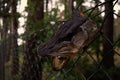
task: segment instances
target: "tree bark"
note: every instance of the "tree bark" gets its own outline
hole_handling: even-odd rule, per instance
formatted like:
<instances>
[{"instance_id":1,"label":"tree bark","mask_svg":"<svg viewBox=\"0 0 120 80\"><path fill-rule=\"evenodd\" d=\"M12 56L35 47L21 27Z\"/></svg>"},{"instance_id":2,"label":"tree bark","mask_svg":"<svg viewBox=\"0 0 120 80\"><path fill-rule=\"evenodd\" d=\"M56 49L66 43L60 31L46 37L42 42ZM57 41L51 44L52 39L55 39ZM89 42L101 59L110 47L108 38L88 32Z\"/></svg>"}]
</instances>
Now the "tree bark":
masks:
<instances>
[{"instance_id":1,"label":"tree bark","mask_svg":"<svg viewBox=\"0 0 120 80\"><path fill-rule=\"evenodd\" d=\"M69 4L70 8L69 9L71 17L73 15L74 5L74 0L69 0Z\"/></svg>"},{"instance_id":2,"label":"tree bark","mask_svg":"<svg viewBox=\"0 0 120 80\"><path fill-rule=\"evenodd\" d=\"M0 46L0 80L5 80L5 54L4 56L5 52L5 41L6 37L5 39L5 33L2 31L5 29L1 29L1 33L0 37L1 35ZM1 27L1 26L0 25L0 27ZM2 27L3 27L3 26L2 25Z\"/></svg>"},{"instance_id":3,"label":"tree bark","mask_svg":"<svg viewBox=\"0 0 120 80\"><path fill-rule=\"evenodd\" d=\"M7 17L4 16L4 14L2 15L0 15L0 18L2 22L0 22L0 30L1 34L0 32L1 39L0 37L0 80L5 80L5 59L6 49L5 51L6 47L6 42L7 28L7 24L6 20L7 22ZM0 0L0 13L3 12L3 13L7 13L8 12L5 8L4 3L5 5L4 1Z\"/></svg>"},{"instance_id":4,"label":"tree bark","mask_svg":"<svg viewBox=\"0 0 120 80\"><path fill-rule=\"evenodd\" d=\"M11 26L10 30L11 36L11 45L12 59L12 68L11 72L13 77L18 74L19 70L19 63L18 50L18 46L17 41L18 35L17 31L18 27L18 22L16 14L17 16L17 7L16 9L17 4L17 0L12 0L12 4L11 9L12 7L12 13Z\"/></svg>"},{"instance_id":5,"label":"tree bark","mask_svg":"<svg viewBox=\"0 0 120 80\"><path fill-rule=\"evenodd\" d=\"M25 50L24 61L22 71L22 76L21 80L42 80L42 70L40 57L38 56L36 47L38 38L38 35L34 34L33 31L30 27L31 26L35 28L38 23L36 22L42 22L44 15L44 0L29 0L28 3L32 3L34 6L29 6L29 4L28 5L29 8L32 7L34 8L34 10L32 14L31 15L32 10L28 10L28 17L26 31L26 37L25 42L26 40L25 46ZM30 24L33 23L35 24ZM31 34L32 32L33 34Z\"/></svg>"},{"instance_id":6,"label":"tree bark","mask_svg":"<svg viewBox=\"0 0 120 80\"><path fill-rule=\"evenodd\" d=\"M103 63L104 67L109 68L114 67L114 53L113 46L110 44L113 44L113 26L114 22L113 11L113 0L104 0L108 3L105 4L105 18L104 16L105 20L103 30L103 36L104 34L103 41L103 56L102 54L103 58Z\"/></svg>"}]
</instances>

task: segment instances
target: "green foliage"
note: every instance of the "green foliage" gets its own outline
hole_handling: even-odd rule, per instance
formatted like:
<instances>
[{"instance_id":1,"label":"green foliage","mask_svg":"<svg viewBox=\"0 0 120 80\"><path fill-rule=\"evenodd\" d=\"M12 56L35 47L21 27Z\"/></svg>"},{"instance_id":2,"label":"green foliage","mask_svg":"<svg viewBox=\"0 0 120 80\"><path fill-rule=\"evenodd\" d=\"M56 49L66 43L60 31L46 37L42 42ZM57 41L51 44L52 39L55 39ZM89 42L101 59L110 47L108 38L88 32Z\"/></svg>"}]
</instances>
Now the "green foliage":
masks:
<instances>
[{"instance_id":1,"label":"green foliage","mask_svg":"<svg viewBox=\"0 0 120 80\"><path fill-rule=\"evenodd\" d=\"M50 10L46 10L44 13L44 18L41 20L36 20L34 19L35 9L35 4L30 1L28 1L28 7L27 5L26 10L29 14L27 18L27 29L29 29L29 34L33 34L37 35L38 39L38 41L43 42L43 43L48 41L60 26L62 24L57 22L59 19L58 15L59 11L58 7L53 8ZM51 59L45 60L44 61L45 63L43 64L44 70L44 74L48 76L43 76L45 77L49 76L46 74L51 74L49 79L47 80L56 80L54 79L61 80L85 80L85 77L89 78L92 74L93 73L97 70L98 70L97 66L98 66L95 62L91 60L91 58L86 55L86 53L83 54L85 55L81 54L82 57L78 60L76 65L75 66L71 71L66 74L67 70L69 70L72 66L72 62L73 64L74 60L69 63L62 71L58 72L56 72L52 71L50 62L47 62ZM95 57L98 64L101 59L101 55L102 51L101 49L102 45L102 38L100 37L93 41L92 43L89 47L87 51L89 52L91 56ZM91 13L92 10L89 11L84 13L84 15L93 20L97 25L98 25L99 29L102 24L103 20L101 16L99 15L94 15L100 12L98 11L99 12L94 11ZM108 78L104 72L105 71L101 70L97 72L95 76L92 76L90 80L101 80L105 79L107 80ZM61 0L58 2L65 5L65 9L64 11L65 15L65 19L70 18L69 8L66 4L66 2L65 0ZM113 73L115 73L117 74L115 70L109 70L108 72L112 77ZM82 8L83 9L79 11L85 11L87 10L85 6L81 6ZM82 3L85 1L83 0L76 0L77 5L80 1ZM51 76L52 75L51 72L53 73L57 73L55 75ZM53 21L53 25L52 23Z\"/></svg>"},{"instance_id":2,"label":"green foliage","mask_svg":"<svg viewBox=\"0 0 120 80\"><path fill-rule=\"evenodd\" d=\"M30 12L31 15L34 15L35 10L34 7L35 9L35 4L33 2L29 1L27 3L28 5L25 9L25 11Z\"/></svg>"}]
</instances>

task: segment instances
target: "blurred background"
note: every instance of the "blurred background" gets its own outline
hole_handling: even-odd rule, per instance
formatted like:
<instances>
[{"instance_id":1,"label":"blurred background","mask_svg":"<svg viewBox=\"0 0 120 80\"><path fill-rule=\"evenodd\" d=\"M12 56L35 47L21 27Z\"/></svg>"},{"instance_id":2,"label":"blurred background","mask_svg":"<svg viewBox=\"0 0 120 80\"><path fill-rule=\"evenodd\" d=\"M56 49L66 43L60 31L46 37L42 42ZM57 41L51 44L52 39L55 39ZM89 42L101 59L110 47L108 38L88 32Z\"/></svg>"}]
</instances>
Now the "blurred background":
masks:
<instances>
[{"instance_id":1,"label":"blurred background","mask_svg":"<svg viewBox=\"0 0 120 80\"><path fill-rule=\"evenodd\" d=\"M120 1L118 0L27 0L0 0L0 80L120 80ZM99 29L98 34L96 34L96 38L84 49L79 52L72 61L69 62L62 70L58 71L54 71L51 66L51 59L47 57L43 58L37 52L37 47L47 42L61 25L72 16L74 11L77 11L83 14L90 19L94 21L97 25Z\"/></svg>"}]
</instances>

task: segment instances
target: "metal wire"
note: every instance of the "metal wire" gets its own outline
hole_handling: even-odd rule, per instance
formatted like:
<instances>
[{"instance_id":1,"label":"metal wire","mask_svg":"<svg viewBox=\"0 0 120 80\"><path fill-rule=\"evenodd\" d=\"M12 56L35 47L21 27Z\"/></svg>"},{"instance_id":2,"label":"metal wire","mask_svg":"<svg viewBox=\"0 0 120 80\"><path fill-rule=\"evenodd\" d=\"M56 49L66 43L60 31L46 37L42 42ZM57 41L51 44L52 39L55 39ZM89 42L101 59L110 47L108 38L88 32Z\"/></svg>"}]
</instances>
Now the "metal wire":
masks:
<instances>
[{"instance_id":1,"label":"metal wire","mask_svg":"<svg viewBox=\"0 0 120 80\"><path fill-rule=\"evenodd\" d=\"M120 49L120 37L116 40L113 42L111 42L107 36L102 32L104 23L105 22L107 17L103 20L102 20L99 26L100 26L99 32L96 34L96 38L79 53L72 61L68 63L65 68L60 71L54 71L51 67L50 60L49 58L45 58L41 59L41 58L34 50L34 49L31 49L31 46L37 47L36 46L38 45L35 42L34 37L30 42L27 49L29 53L28 54L24 54L26 53L25 48L25 46L20 46L19 49L20 47L19 51L20 53L18 59L17 56L15 61L18 61L19 58L19 65L21 66L14 66L16 67L16 71L18 70L18 74L13 76L11 71L12 65L12 55L9 56L9 59L6 63L4 60L4 64L5 72L2 77L5 77L5 80L108 80L113 80L114 75L118 77L120 76L120 71L119 59L114 60L115 63L117 63L116 66L118 67L112 67L115 69L111 70L106 70L108 69L104 68L103 64L102 64L105 58L107 58L107 57L112 50L114 50L114 56L120 58L120 53L116 48ZM110 46L108 45L112 46L112 49L107 52L104 58L100 55L102 54L102 49L100 49L101 52L97 52L99 53L100 61L101 62L97 61L95 54L97 54L98 53L94 51L88 49L95 49L94 44L97 40L98 38L101 42L99 43L100 45L102 44L101 38L104 38L109 44L106 45ZM100 11L93 16L92 15L95 9L109 2L101 2L93 7L85 11L84 12L84 13L88 13L88 17L91 17L92 19L97 18L97 16L102 14L102 13L106 11ZM4 47L3 42L5 41L9 43L6 45L10 45L9 41L10 37L9 36L5 39L1 39L0 42L0 54L6 58L4 59L8 58L3 54ZM48 28L44 28L35 32L34 31L35 35L37 35L36 32L44 32L45 30L49 30L54 29L50 27ZM54 21L57 23L52 26L58 26L62 25L60 23L66 22L64 21ZM117 18L120 18L120 15L112 11L106 15L108 15L111 13L117 16ZM118 2L118 0L114 0L113 8ZM80 6L81 3L79 3L76 9L77 10ZM116 73L112 70L117 69L118 69ZM42 75L42 79L40 78L41 73ZM96 46L100 48L102 47L100 46ZM32 50L33 50L33 52L32 54L31 51ZM104 75L106 78L104 79ZM35 44L36 45L31 45L33 44ZM27 37L27 35L24 36ZM15 49L11 50L14 51L14 50ZM76 67L77 64L77 69ZM74 74L76 73L77 75ZM10 53L12 53L11 51ZM14 65L16 65L15 63ZM42 68L41 66L42 64ZM19 68L19 70L17 69ZM41 72L42 70L42 74ZM116 80L118 80L117 78Z\"/></svg>"}]
</instances>

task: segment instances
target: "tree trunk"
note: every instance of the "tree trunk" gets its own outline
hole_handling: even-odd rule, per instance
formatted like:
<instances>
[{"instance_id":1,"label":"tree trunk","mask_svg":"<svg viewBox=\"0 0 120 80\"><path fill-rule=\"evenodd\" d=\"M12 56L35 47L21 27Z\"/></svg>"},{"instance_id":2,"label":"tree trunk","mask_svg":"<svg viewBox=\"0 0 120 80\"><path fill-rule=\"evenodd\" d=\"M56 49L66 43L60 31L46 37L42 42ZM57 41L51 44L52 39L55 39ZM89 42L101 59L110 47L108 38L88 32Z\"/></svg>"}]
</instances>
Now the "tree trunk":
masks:
<instances>
[{"instance_id":1,"label":"tree trunk","mask_svg":"<svg viewBox=\"0 0 120 80\"><path fill-rule=\"evenodd\" d=\"M12 13L11 26L10 31L11 29L10 33L11 31L11 42L12 46L11 44L12 59L12 68L11 72L13 77L17 75L19 71L19 63L18 50L18 46L17 41L18 35L17 31L18 27L18 22L16 14L17 16L17 7L16 9L17 4L17 0L12 0L12 4L11 9L12 7Z\"/></svg>"},{"instance_id":2,"label":"tree trunk","mask_svg":"<svg viewBox=\"0 0 120 80\"><path fill-rule=\"evenodd\" d=\"M70 8L69 9L71 17L72 16L74 8L74 0L69 0L69 4Z\"/></svg>"},{"instance_id":3,"label":"tree trunk","mask_svg":"<svg viewBox=\"0 0 120 80\"><path fill-rule=\"evenodd\" d=\"M4 29L1 29L1 35L0 36L1 36L1 40L0 40L0 80L5 80L5 55L4 55L5 54L5 41L6 41L6 37L5 36L6 35L4 31L5 30L5 28ZM3 27L3 26L0 26L0 27ZM3 24L4 25L4 24ZM5 26L4 26L5 27Z\"/></svg>"},{"instance_id":4,"label":"tree trunk","mask_svg":"<svg viewBox=\"0 0 120 80\"><path fill-rule=\"evenodd\" d=\"M28 12L28 17L26 31L26 37L25 50L24 61L22 71L22 76L21 80L42 80L42 70L40 58L37 53L36 44L37 46L38 35L37 35L34 33L33 33L33 29L30 28L31 26L35 28L36 27L41 25L36 25L40 22L41 23L43 19L44 15L43 9L44 5L44 0L30 0L27 2L33 4L33 6L31 6L28 4L29 9ZM30 10L31 7L34 8L34 11ZM30 13L33 12L32 14ZM35 24L30 24L33 23ZM31 34L32 32L33 34Z\"/></svg>"},{"instance_id":5,"label":"tree trunk","mask_svg":"<svg viewBox=\"0 0 120 80\"><path fill-rule=\"evenodd\" d=\"M0 22L0 33L1 31L0 37L1 35L0 42L0 80L5 80L5 59L6 49L5 51L6 47L6 42L7 28L7 17L3 16L5 15L3 14L1 15L0 16L0 18L2 22ZM8 12L5 8L4 3L5 5L4 1L1 0L0 3L0 13L3 12L1 13L7 13Z\"/></svg>"},{"instance_id":6,"label":"tree trunk","mask_svg":"<svg viewBox=\"0 0 120 80\"><path fill-rule=\"evenodd\" d=\"M3 79L4 77L3 75L4 73L3 69L4 71L3 67L4 69L3 65L4 66L3 60L3 56L2 45L1 43L0 45L0 80L5 80ZM0 20L0 44L1 42L2 40L2 36L1 38L2 34L1 36L2 32L1 33L2 29L2 24ZM2 0L0 0L0 14L2 12L1 7L2 9ZM0 19L2 19L2 15L0 15Z\"/></svg>"},{"instance_id":7,"label":"tree trunk","mask_svg":"<svg viewBox=\"0 0 120 80\"><path fill-rule=\"evenodd\" d=\"M103 30L103 36L104 34L103 41L103 56L102 54L103 58L103 63L104 67L109 68L114 67L114 53L113 46L110 44L113 44L113 26L114 22L112 21L114 21L113 14L113 0L104 0L108 3L105 4L105 20ZM107 2L110 1L112 2Z\"/></svg>"}]
</instances>

